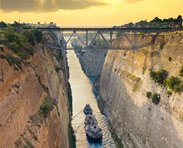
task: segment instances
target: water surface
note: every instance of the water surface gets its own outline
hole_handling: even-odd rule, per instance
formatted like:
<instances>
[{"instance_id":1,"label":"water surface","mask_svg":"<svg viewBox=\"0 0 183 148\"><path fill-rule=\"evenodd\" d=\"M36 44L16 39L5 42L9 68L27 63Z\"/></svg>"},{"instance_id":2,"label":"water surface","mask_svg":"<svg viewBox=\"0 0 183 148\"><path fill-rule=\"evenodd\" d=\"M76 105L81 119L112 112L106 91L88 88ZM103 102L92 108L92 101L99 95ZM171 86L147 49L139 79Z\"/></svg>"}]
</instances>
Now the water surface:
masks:
<instances>
[{"instance_id":1,"label":"water surface","mask_svg":"<svg viewBox=\"0 0 183 148\"><path fill-rule=\"evenodd\" d=\"M81 66L77 57L74 51L68 51L68 61L70 73L70 82L72 91L73 103L73 117L72 124L76 137L76 142L77 148L115 148L115 145L110 133L108 129L106 118L101 114L99 109L97 105L96 99L92 91L92 87L91 82L82 70ZM99 123L99 126L102 128L103 132L103 140L102 144L96 144L88 143L85 133L84 128L84 122L85 116L83 113L83 108L84 108L86 104L90 104Z\"/></svg>"}]
</instances>

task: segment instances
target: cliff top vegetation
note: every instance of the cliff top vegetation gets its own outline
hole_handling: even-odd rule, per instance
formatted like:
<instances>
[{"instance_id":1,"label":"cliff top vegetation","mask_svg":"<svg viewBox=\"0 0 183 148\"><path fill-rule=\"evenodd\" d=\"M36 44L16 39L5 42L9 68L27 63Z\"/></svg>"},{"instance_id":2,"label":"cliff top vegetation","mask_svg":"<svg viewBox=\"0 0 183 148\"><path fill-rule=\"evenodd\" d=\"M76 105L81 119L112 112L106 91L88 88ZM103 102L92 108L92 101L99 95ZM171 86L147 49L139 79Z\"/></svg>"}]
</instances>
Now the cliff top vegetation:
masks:
<instances>
[{"instance_id":1,"label":"cliff top vegetation","mask_svg":"<svg viewBox=\"0 0 183 148\"><path fill-rule=\"evenodd\" d=\"M33 55L34 51L35 53L35 48L34 48L36 44L41 42L42 40L42 32L37 30L22 30L19 28L18 28L11 26L6 26L6 27L0 30L0 44L3 45L4 45L11 49L16 55L22 59L26 59ZM4 26L6 25L3 23L2 22L0 23L5 25ZM2 26L1 24L0 26Z\"/></svg>"},{"instance_id":2,"label":"cliff top vegetation","mask_svg":"<svg viewBox=\"0 0 183 148\"><path fill-rule=\"evenodd\" d=\"M156 17L152 20L151 21L143 20L140 21L135 23L131 22L120 26L121 27L136 28L158 28L156 27L161 28L159 27L164 28L168 27L177 28L182 28L182 22L183 20L181 15L180 14L177 18L173 18L161 19L158 17Z\"/></svg>"}]
</instances>

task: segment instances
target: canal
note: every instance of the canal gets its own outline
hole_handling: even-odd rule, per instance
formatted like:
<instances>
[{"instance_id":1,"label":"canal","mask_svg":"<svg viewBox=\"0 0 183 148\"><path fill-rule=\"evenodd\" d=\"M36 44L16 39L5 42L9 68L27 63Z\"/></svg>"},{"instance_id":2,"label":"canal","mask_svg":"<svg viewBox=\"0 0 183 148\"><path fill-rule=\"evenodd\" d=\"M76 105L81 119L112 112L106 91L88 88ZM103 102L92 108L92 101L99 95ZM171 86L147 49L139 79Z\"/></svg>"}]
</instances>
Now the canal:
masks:
<instances>
[{"instance_id":1,"label":"canal","mask_svg":"<svg viewBox=\"0 0 183 148\"><path fill-rule=\"evenodd\" d=\"M82 69L78 59L74 51L68 51L67 58L68 56L68 62L70 74L70 78L69 80L71 85L73 102L73 110L72 125L75 133L76 139L76 144L77 148L114 148L116 147L109 131L107 121L104 115L102 115L98 107L96 99L92 91L92 85L89 79L85 74ZM100 144L88 143L87 139L86 138L84 127L84 122L85 116L83 113L83 108L84 108L86 104L90 104L99 123L99 126L102 128L103 132L103 142Z\"/></svg>"}]
</instances>

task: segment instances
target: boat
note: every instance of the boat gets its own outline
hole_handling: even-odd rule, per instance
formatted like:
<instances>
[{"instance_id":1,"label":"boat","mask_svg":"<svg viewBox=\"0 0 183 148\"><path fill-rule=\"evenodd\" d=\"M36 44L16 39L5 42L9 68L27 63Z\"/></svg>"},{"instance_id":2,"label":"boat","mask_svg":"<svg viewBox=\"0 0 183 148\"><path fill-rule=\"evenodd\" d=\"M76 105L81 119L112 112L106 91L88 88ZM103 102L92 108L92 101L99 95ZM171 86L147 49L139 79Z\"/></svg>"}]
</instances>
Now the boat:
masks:
<instances>
[{"instance_id":1,"label":"boat","mask_svg":"<svg viewBox=\"0 0 183 148\"><path fill-rule=\"evenodd\" d=\"M85 118L85 123L84 121L85 126L89 125L93 125L94 126L98 124L97 120L94 115L87 115Z\"/></svg>"},{"instance_id":2,"label":"boat","mask_svg":"<svg viewBox=\"0 0 183 148\"><path fill-rule=\"evenodd\" d=\"M86 104L86 105L83 111L85 114L86 115L92 115L93 113L93 111L89 104Z\"/></svg>"},{"instance_id":3,"label":"boat","mask_svg":"<svg viewBox=\"0 0 183 148\"><path fill-rule=\"evenodd\" d=\"M98 122L96 118L95 119L95 115L91 115L93 114L93 111L89 104L86 104L86 105L83 111L85 114L86 115L84 123L85 125L85 131L88 141L92 143L101 143L102 141L103 134L102 133L102 129L98 126Z\"/></svg>"},{"instance_id":4,"label":"boat","mask_svg":"<svg viewBox=\"0 0 183 148\"><path fill-rule=\"evenodd\" d=\"M102 136L103 138L102 129L97 126L99 125L86 125L85 128L86 135L89 142L99 143L102 142Z\"/></svg>"}]
</instances>

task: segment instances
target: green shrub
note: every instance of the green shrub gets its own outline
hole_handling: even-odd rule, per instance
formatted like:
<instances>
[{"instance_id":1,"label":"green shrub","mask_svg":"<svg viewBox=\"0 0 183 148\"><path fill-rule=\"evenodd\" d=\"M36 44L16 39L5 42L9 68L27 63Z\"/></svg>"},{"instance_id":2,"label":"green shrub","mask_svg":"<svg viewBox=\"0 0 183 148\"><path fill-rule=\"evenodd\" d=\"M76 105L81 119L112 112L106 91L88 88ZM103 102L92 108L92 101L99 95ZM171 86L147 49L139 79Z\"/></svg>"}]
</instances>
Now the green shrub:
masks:
<instances>
[{"instance_id":1,"label":"green shrub","mask_svg":"<svg viewBox=\"0 0 183 148\"><path fill-rule=\"evenodd\" d=\"M9 42L18 42L19 44L18 37L18 33L17 33L11 28L6 28L8 29L4 29L3 32L3 33L8 41Z\"/></svg>"},{"instance_id":2,"label":"green shrub","mask_svg":"<svg viewBox=\"0 0 183 148\"><path fill-rule=\"evenodd\" d=\"M21 51L16 52L17 55L23 59L25 59L29 57L29 54L23 50L19 50Z\"/></svg>"},{"instance_id":3,"label":"green shrub","mask_svg":"<svg viewBox=\"0 0 183 148\"><path fill-rule=\"evenodd\" d=\"M183 76L183 65L180 71L180 74L179 74L182 78Z\"/></svg>"},{"instance_id":4,"label":"green shrub","mask_svg":"<svg viewBox=\"0 0 183 148\"><path fill-rule=\"evenodd\" d=\"M20 44L16 44L18 43L14 41L15 42L9 42L9 46L13 52L14 50L15 54L20 48L21 50L21 45Z\"/></svg>"},{"instance_id":5,"label":"green shrub","mask_svg":"<svg viewBox=\"0 0 183 148\"><path fill-rule=\"evenodd\" d=\"M32 120L33 125L38 125L43 123L43 116L39 113L37 113L31 116L30 117L31 122Z\"/></svg>"},{"instance_id":6,"label":"green shrub","mask_svg":"<svg viewBox=\"0 0 183 148\"><path fill-rule=\"evenodd\" d=\"M23 138L25 143L23 147L26 148L34 148L36 146L33 145L31 140L24 137L25 138Z\"/></svg>"},{"instance_id":7,"label":"green shrub","mask_svg":"<svg viewBox=\"0 0 183 148\"><path fill-rule=\"evenodd\" d=\"M3 34L6 40L6 45L9 46L12 51L20 57L24 59L26 59L33 55L35 51L33 47L34 46L36 41L40 42L41 39L42 41L42 33L39 31L35 30L23 31L18 33L12 28L7 28L2 31L1 34Z\"/></svg>"},{"instance_id":8,"label":"green shrub","mask_svg":"<svg viewBox=\"0 0 183 148\"><path fill-rule=\"evenodd\" d=\"M168 60L171 61L172 61L172 57L169 57Z\"/></svg>"},{"instance_id":9,"label":"green shrub","mask_svg":"<svg viewBox=\"0 0 183 148\"><path fill-rule=\"evenodd\" d=\"M16 53L20 58L25 59L29 58L31 55L32 57L35 51L35 49L30 47L31 48L25 48L21 50L18 50Z\"/></svg>"},{"instance_id":10,"label":"green shrub","mask_svg":"<svg viewBox=\"0 0 183 148\"><path fill-rule=\"evenodd\" d=\"M32 121L33 125L38 125L43 123L43 119L48 117L51 111L52 110L53 110L54 105L54 101L51 97L47 96L43 101L38 112L33 115L30 116L30 120Z\"/></svg>"},{"instance_id":11,"label":"green shrub","mask_svg":"<svg viewBox=\"0 0 183 148\"><path fill-rule=\"evenodd\" d=\"M164 85L164 82L168 75L168 72L166 70L160 69L161 70L157 71L150 70L150 75L151 79L155 81L155 82L159 84Z\"/></svg>"},{"instance_id":12,"label":"green shrub","mask_svg":"<svg viewBox=\"0 0 183 148\"><path fill-rule=\"evenodd\" d=\"M152 92L147 92L146 95L147 98L150 99L152 95Z\"/></svg>"},{"instance_id":13,"label":"green shrub","mask_svg":"<svg viewBox=\"0 0 183 148\"><path fill-rule=\"evenodd\" d=\"M22 63L20 59L16 57L15 57L12 55L7 55L6 59L10 65L12 65L17 69L22 69Z\"/></svg>"},{"instance_id":14,"label":"green shrub","mask_svg":"<svg viewBox=\"0 0 183 148\"><path fill-rule=\"evenodd\" d=\"M151 97L153 103L155 104L159 104L160 100L160 94L156 93L153 93Z\"/></svg>"},{"instance_id":15,"label":"green shrub","mask_svg":"<svg viewBox=\"0 0 183 148\"><path fill-rule=\"evenodd\" d=\"M38 30L33 30L32 32L38 44L39 43L42 41L42 32Z\"/></svg>"},{"instance_id":16,"label":"green shrub","mask_svg":"<svg viewBox=\"0 0 183 148\"><path fill-rule=\"evenodd\" d=\"M150 98L152 102L157 105L158 103L159 105L160 99L160 94L159 94L155 92L156 93L148 92L147 91L146 96L149 100Z\"/></svg>"},{"instance_id":17,"label":"green shrub","mask_svg":"<svg viewBox=\"0 0 183 148\"><path fill-rule=\"evenodd\" d=\"M34 46L35 44L36 39L34 35L31 31L24 31L23 34L25 37L27 41L28 42L32 45Z\"/></svg>"},{"instance_id":18,"label":"green shrub","mask_svg":"<svg viewBox=\"0 0 183 148\"><path fill-rule=\"evenodd\" d=\"M43 115L45 119L46 118L49 116L50 112L53 108L54 104L54 100L50 97L49 96L45 97L45 98L41 106L40 107L39 113Z\"/></svg>"},{"instance_id":19,"label":"green shrub","mask_svg":"<svg viewBox=\"0 0 183 148\"><path fill-rule=\"evenodd\" d=\"M171 76L171 77L166 80L165 83L165 84L167 87L175 92L182 92L183 90L183 81L180 81L182 80L178 77Z\"/></svg>"},{"instance_id":20,"label":"green shrub","mask_svg":"<svg viewBox=\"0 0 183 148\"><path fill-rule=\"evenodd\" d=\"M172 93L171 91L167 91L168 98L169 97L173 94Z\"/></svg>"}]
</instances>

